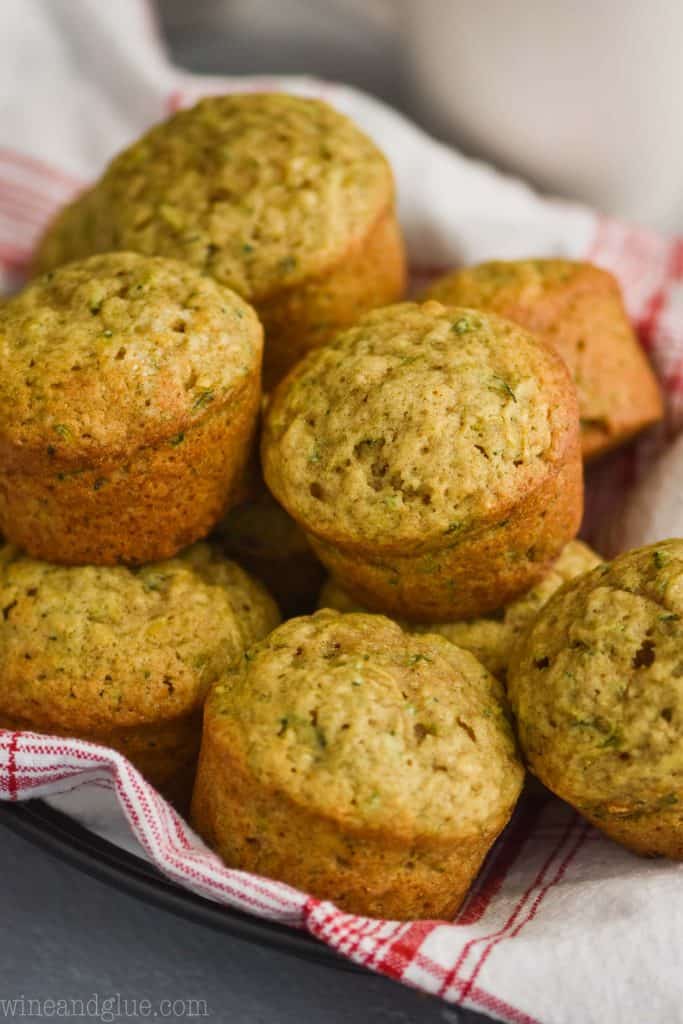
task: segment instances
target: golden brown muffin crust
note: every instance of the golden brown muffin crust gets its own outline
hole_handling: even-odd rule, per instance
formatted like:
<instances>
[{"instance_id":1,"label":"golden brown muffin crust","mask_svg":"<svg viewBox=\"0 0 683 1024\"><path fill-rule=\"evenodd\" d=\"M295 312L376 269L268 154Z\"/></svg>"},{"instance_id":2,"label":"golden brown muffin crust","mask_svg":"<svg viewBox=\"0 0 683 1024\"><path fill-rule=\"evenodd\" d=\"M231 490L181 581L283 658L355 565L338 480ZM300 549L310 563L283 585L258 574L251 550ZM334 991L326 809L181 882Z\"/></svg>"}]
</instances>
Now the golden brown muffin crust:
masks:
<instances>
[{"instance_id":1,"label":"golden brown muffin crust","mask_svg":"<svg viewBox=\"0 0 683 1024\"><path fill-rule=\"evenodd\" d=\"M504 606L542 579L568 539L577 534L582 510L582 475L577 431L576 439L563 464L555 468L541 488L522 499L516 509L499 522L461 537L437 550L397 556L380 553L379 557L347 550L320 540L310 533L311 546L332 575L338 577L353 596L365 607L418 622L432 623L474 618Z\"/></svg>"},{"instance_id":2,"label":"golden brown muffin crust","mask_svg":"<svg viewBox=\"0 0 683 1024\"><path fill-rule=\"evenodd\" d=\"M656 379L628 320L617 281L609 272L588 263L557 259L538 259L514 261L493 261L456 271L435 282L425 295L449 305L470 306L494 312L515 321L556 348L567 364L576 383L579 400L584 456L593 456L621 442L661 418L663 412L662 399Z\"/></svg>"},{"instance_id":3,"label":"golden brown muffin crust","mask_svg":"<svg viewBox=\"0 0 683 1024\"><path fill-rule=\"evenodd\" d=\"M4 370L0 384L0 527L7 538L38 558L68 564L138 564L171 556L208 533L223 511L243 497L245 468L255 440L259 404L262 331L254 311L234 293L179 262L127 253L111 253L64 266L44 275L3 306L0 315L0 349Z\"/></svg>"},{"instance_id":4,"label":"golden brown muffin crust","mask_svg":"<svg viewBox=\"0 0 683 1024\"><path fill-rule=\"evenodd\" d=\"M5 467L24 460L31 450L42 465L82 466L109 460L140 447L176 438L222 406L238 403L260 365L263 335L254 311L235 294L179 262L127 253L111 253L68 265L41 276L0 309L0 357L4 366L0 386L0 444Z\"/></svg>"},{"instance_id":5,"label":"golden brown muffin crust","mask_svg":"<svg viewBox=\"0 0 683 1024\"><path fill-rule=\"evenodd\" d=\"M373 610L424 622L470 618L502 606L534 584L578 530L582 509L582 473L575 388L560 357L519 327L492 315L430 303L407 303L375 310L324 348L309 354L275 390L266 414L261 449L265 480L279 501L305 529L314 552L359 603Z\"/></svg>"},{"instance_id":6,"label":"golden brown muffin crust","mask_svg":"<svg viewBox=\"0 0 683 1024\"><path fill-rule=\"evenodd\" d=\"M415 633L435 633L473 654L495 677L504 680L510 658L515 645L524 635L540 610L564 583L596 567L602 559L586 545L575 540L566 545L557 560L539 583L504 608L485 617L462 621L439 623L411 623L404 620L396 620L402 628ZM318 608L331 608L344 613L367 611L350 597L334 579L329 578L319 594Z\"/></svg>"},{"instance_id":7,"label":"golden brown muffin crust","mask_svg":"<svg viewBox=\"0 0 683 1024\"><path fill-rule=\"evenodd\" d=\"M408 637L394 624L380 616L340 615L330 611L288 622L269 639L249 651L249 656L212 695L210 714L216 714L233 743L239 738L257 784L276 785L290 800L352 826L390 827L394 831L426 836L486 828L498 813L499 801L513 803L518 779L512 736L503 715L500 688L470 654L436 637Z\"/></svg>"},{"instance_id":8,"label":"golden brown muffin crust","mask_svg":"<svg viewBox=\"0 0 683 1024\"><path fill-rule=\"evenodd\" d=\"M683 540L668 540L626 554L567 585L545 606L513 659L507 682L518 722L520 740L532 771L549 787L606 832L637 851L683 857L683 610Z\"/></svg>"},{"instance_id":9,"label":"golden brown muffin crust","mask_svg":"<svg viewBox=\"0 0 683 1024\"><path fill-rule=\"evenodd\" d=\"M461 901L490 844L506 822L521 788L522 776L499 685L472 656L438 637L410 637L384 617L321 612L312 617L291 620L249 651L244 662L213 690L205 711L205 732L193 806L193 823L230 864L289 881L354 912L399 917L450 915Z\"/></svg>"},{"instance_id":10,"label":"golden brown muffin crust","mask_svg":"<svg viewBox=\"0 0 683 1024\"><path fill-rule=\"evenodd\" d=\"M566 409L574 407L571 386L561 359L509 322L470 310L448 309L434 302L421 305L406 303L374 311L322 349L309 354L275 392L266 415L262 451L266 481L291 514L325 541L344 539L358 549L393 551L405 546L438 547L503 515L521 496L537 489L548 474L548 466L563 456L577 429Z\"/></svg>"},{"instance_id":11,"label":"golden brown muffin crust","mask_svg":"<svg viewBox=\"0 0 683 1024\"><path fill-rule=\"evenodd\" d=\"M98 183L56 218L40 245L35 265L45 270L72 258L108 249L123 249L178 258L234 289L257 307L267 338L263 370L264 387L271 389L307 350L326 343L337 330L354 322L364 311L399 299L405 288L405 252L396 216L393 177L385 157L350 120L323 102L284 94L236 94L206 99L155 128L115 159Z\"/></svg>"},{"instance_id":12,"label":"golden brown muffin crust","mask_svg":"<svg viewBox=\"0 0 683 1024\"><path fill-rule=\"evenodd\" d=\"M159 445L143 448L121 461L107 461L89 469L56 466L52 455L46 468L39 453L24 470L0 475L0 523L7 537L35 557L63 564L138 564L170 557L207 534L227 507L244 498L244 469L253 447L260 396L259 376L253 374L236 409L230 404L211 412L190 428Z\"/></svg>"},{"instance_id":13,"label":"golden brown muffin crust","mask_svg":"<svg viewBox=\"0 0 683 1024\"><path fill-rule=\"evenodd\" d=\"M364 238L355 240L337 265L294 287L286 289L259 303L258 312L268 339L264 362L263 389L272 390L291 368L311 349L328 343L338 331L355 323L369 310L397 301L404 295L406 272L402 236L394 210L390 208L382 213L379 219Z\"/></svg>"},{"instance_id":14,"label":"golden brown muffin crust","mask_svg":"<svg viewBox=\"0 0 683 1024\"><path fill-rule=\"evenodd\" d=\"M74 736L111 747L126 756L161 792L184 812L189 804L200 740L202 706L208 688L249 645L265 636L279 621L276 605L264 589L234 564L222 559L208 545L197 545L178 558L145 566L139 570L94 567L66 568L32 560L6 544L0 551L0 727Z\"/></svg>"},{"instance_id":15,"label":"golden brown muffin crust","mask_svg":"<svg viewBox=\"0 0 683 1024\"><path fill-rule=\"evenodd\" d=\"M80 255L117 248L180 258L254 301L337 264L353 240L362 238L393 201L393 180L388 163L376 146L349 119L324 102L285 94L241 93L207 98L156 126L114 160L98 184L76 201L47 234L38 257L38 266L48 268Z\"/></svg>"},{"instance_id":16,"label":"golden brown muffin crust","mask_svg":"<svg viewBox=\"0 0 683 1024\"><path fill-rule=\"evenodd\" d=\"M35 728L70 727L79 733L170 720L200 708L209 686L239 657L247 646L266 635L278 622L276 606L263 587L203 543L187 550L181 557L132 570L121 567L62 567L30 559L8 545L0 549L0 702L3 714L27 717Z\"/></svg>"}]
</instances>

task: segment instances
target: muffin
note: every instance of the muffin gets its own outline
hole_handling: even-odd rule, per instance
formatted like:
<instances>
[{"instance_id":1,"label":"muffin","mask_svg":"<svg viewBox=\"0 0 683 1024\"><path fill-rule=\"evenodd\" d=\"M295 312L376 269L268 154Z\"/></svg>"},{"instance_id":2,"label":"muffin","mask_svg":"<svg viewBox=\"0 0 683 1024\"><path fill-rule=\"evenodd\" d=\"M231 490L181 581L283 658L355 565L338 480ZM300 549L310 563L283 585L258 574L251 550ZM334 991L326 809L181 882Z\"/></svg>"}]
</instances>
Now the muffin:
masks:
<instances>
[{"instance_id":1,"label":"muffin","mask_svg":"<svg viewBox=\"0 0 683 1024\"><path fill-rule=\"evenodd\" d=\"M235 294L180 262L115 252L73 263L43 275L0 309L0 533L35 557L64 564L134 564L169 557L208 532L226 508L240 499L246 464L254 444L260 394L261 329L254 311Z\"/></svg>"},{"instance_id":2,"label":"muffin","mask_svg":"<svg viewBox=\"0 0 683 1024\"><path fill-rule=\"evenodd\" d=\"M324 343L338 328L354 322L366 310L398 299L405 286L403 245L395 214L393 176L385 157L353 123L324 102L289 95L253 93L212 97L158 125L115 159L96 185L67 208L48 230L35 261L42 270L96 252L121 249L181 259L236 291L255 306L265 327L264 384L267 390L310 348Z\"/></svg>"},{"instance_id":3,"label":"muffin","mask_svg":"<svg viewBox=\"0 0 683 1024\"><path fill-rule=\"evenodd\" d=\"M230 866L273 877L334 902L348 912L387 918L450 918L455 914L487 851L508 820L520 792L523 776L499 685L471 655L437 636L411 636L383 616L322 613L289 621L249 652L212 691L206 706L200 760L192 804L192 821L199 832Z\"/></svg>"},{"instance_id":4,"label":"muffin","mask_svg":"<svg viewBox=\"0 0 683 1024\"><path fill-rule=\"evenodd\" d=\"M538 584L505 607L484 617L469 620L445 623L417 624L399 620L398 625L413 633L436 633L471 653L497 678L504 682L513 647L524 635L540 610L554 593L566 582L592 569L601 563L600 557L581 541L571 541L563 550L555 563ZM344 613L365 611L330 577L319 594L319 607L333 609Z\"/></svg>"},{"instance_id":5,"label":"muffin","mask_svg":"<svg viewBox=\"0 0 683 1024\"><path fill-rule=\"evenodd\" d=\"M516 261L493 261L458 271L440 279L428 289L427 296L448 305L473 307L495 313L513 320L556 348L569 367L577 388L581 421L581 439L584 458L595 456L621 443L662 418L663 410L661 394L654 374L628 320L617 281L609 272L587 263L558 259Z\"/></svg>"},{"instance_id":6,"label":"muffin","mask_svg":"<svg viewBox=\"0 0 683 1024\"><path fill-rule=\"evenodd\" d=\"M354 600L365 607L415 621L438 622L478 616L505 604L540 580L578 528L582 510L582 473L575 389L561 358L518 326L495 316L433 303L405 303L372 312L325 347L308 354L275 391L266 413L262 444L263 476L274 495L306 532L316 554Z\"/></svg>"},{"instance_id":7,"label":"muffin","mask_svg":"<svg viewBox=\"0 0 683 1024\"><path fill-rule=\"evenodd\" d=\"M508 676L509 692L518 721L519 737L530 768L546 786L575 807L599 829L637 853L683 859L683 540L675 539L632 551L565 586L544 608L511 661Z\"/></svg>"},{"instance_id":8,"label":"muffin","mask_svg":"<svg viewBox=\"0 0 683 1024\"><path fill-rule=\"evenodd\" d=\"M263 582L276 599L285 617L307 613L313 609L324 575L323 568L310 547L302 530L272 496L261 481L261 486L252 499L231 509L216 527L215 538L227 555L235 559Z\"/></svg>"},{"instance_id":9,"label":"muffin","mask_svg":"<svg viewBox=\"0 0 683 1024\"><path fill-rule=\"evenodd\" d=\"M32 560L6 544L0 551L0 727L77 737L110 746L124 754L163 793L181 803L189 798L200 740L202 705L209 687L251 644L265 636L279 621L276 606L263 587L234 564L218 556L210 547L201 543L177 558L136 569L120 567L63 567Z\"/></svg>"}]
</instances>

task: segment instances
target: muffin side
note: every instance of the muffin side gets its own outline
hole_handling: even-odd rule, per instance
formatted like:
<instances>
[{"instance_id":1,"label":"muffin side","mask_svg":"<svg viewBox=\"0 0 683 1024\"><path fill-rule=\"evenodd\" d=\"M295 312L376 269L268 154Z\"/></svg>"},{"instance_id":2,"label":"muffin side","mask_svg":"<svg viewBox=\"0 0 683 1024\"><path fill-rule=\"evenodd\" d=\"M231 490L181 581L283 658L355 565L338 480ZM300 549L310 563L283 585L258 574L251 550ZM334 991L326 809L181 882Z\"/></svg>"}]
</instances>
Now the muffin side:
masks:
<instances>
[{"instance_id":1,"label":"muffin side","mask_svg":"<svg viewBox=\"0 0 683 1024\"><path fill-rule=\"evenodd\" d=\"M438 637L410 637L384 617L323 612L286 623L260 644L213 689L205 711L204 734L192 809L193 824L230 865L279 878L337 903L351 912L403 919L454 915L488 848L507 821L521 789L522 776L499 685L472 656Z\"/></svg>"},{"instance_id":2,"label":"muffin side","mask_svg":"<svg viewBox=\"0 0 683 1024\"><path fill-rule=\"evenodd\" d=\"M520 742L531 770L556 794L574 806L598 828L636 852L683 859L683 605L683 540L671 540L627 553L566 586L550 600L515 653L508 674L508 690L517 719Z\"/></svg>"},{"instance_id":3,"label":"muffin side","mask_svg":"<svg viewBox=\"0 0 683 1024\"><path fill-rule=\"evenodd\" d=\"M404 244L394 210L390 208L383 212L364 238L353 243L337 264L298 286L275 293L273 297L259 302L257 307L268 341L264 353L263 386L270 391L308 351L328 343L337 332L353 324L368 311L391 303L402 297L406 284L406 273Z\"/></svg>"},{"instance_id":4,"label":"muffin side","mask_svg":"<svg viewBox=\"0 0 683 1024\"><path fill-rule=\"evenodd\" d=\"M276 606L264 588L240 569L217 556L207 545L197 545L180 557L136 570L102 567L69 568L35 561L7 545L0 552L0 723L4 727L78 737L111 746L130 758L153 784L174 796L191 784L199 745L202 706L208 689L249 645L265 636L279 621Z\"/></svg>"},{"instance_id":5,"label":"muffin side","mask_svg":"<svg viewBox=\"0 0 683 1024\"><path fill-rule=\"evenodd\" d=\"M402 628L415 633L435 633L473 654L492 675L504 682L513 649L524 635L540 610L555 592L568 581L592 569L602 562L600 557L582 542L574 540L568 543L546 575L530 590L493 614L481 618L443 623L416 624L400 619L396 620ZM344 613L368 611L350 597L331 576L323 586L319 596L318 607L331 609Z\"/></svg>"},{"instance_id":6,"label":"muffin side","mask_svg":"<svg viewBox=\"0 0 683 1024\"><path fill-rule=\"evenodd\" d=\"M13 471L0 475L0 527L9 540L38 558L70 565L138 565L171 557L195 541L205 538L227 508L244 499L244 470L256 437L256 418L260 400L258 378L251 382L236 412L228 406L203 419L198 425L160 445L137 450L123 463L104 463L96 468L61 470L52 465L50 473Z\"/></svg>"},{"instance_id":7,"label":"muffin side","mask_svg":"<svg viewBox=\"0 0 683 1024\"><path fill-rule=\"evenodd\" d=\"M578 387L583 457L590 458L622 443L662 418L663 408L661 393L655 376L629 321L617 281L608 271L587 263L556 259L513 261L493 261L460 270L442 277L428 289L425 296L455 306L471 306L491 311L517 322L556 348L568 365Z\"/></svg>"},{"instance_id":8,"label":"muffin side","mask_svg":"<svg viewBox=\"0 0 683 1024\"><path fill-rule=\"evenodd\" d=\"M174 261L115 252L66 266L36 281L4 306L0 314L0 345L6 370L0 386L0 531L37 557L69 563L143 562L170 555L207 533L225 506L241 497L247 459L254 442L260 394L261 328L252 309L231 292Z\"/></svg>"},{"instance_id":9,"label":"muffin side","mask_svg":"<svg viewBox=\"0 0 683 1024\"><path fill-rule=\"evenodd\" d=\"M547 479L543 486L520 501L516 509L499 523L481 528L442 549L430 550L421 555L370 557L347 551L309 534L311 547L332 575L342 580L349 594L371 611L397 616L415 623L435 623L472 618L491 612L512 601L544 578L565 542L577 534L582 514L583 486L578 439L566 453L567 462Z\"/></svg>"},{"instance_id":10,"label":"muffin side","mask_svg":"<svg viewBox=\"0 0 683 1024\"><path fill-rule=\"evenodd\" d=\"M267 410L262 441L263 472L271 491L307 532L316 554L359 602L372 609L426 622L469 617L500 606L534 583L577 531L582 509L582 477L575 392L561 358L518 327L495 316L428 303L422 306L406 303L372 312L326 347L309 354L276 390Z\"/></svg>"}]
</instances>

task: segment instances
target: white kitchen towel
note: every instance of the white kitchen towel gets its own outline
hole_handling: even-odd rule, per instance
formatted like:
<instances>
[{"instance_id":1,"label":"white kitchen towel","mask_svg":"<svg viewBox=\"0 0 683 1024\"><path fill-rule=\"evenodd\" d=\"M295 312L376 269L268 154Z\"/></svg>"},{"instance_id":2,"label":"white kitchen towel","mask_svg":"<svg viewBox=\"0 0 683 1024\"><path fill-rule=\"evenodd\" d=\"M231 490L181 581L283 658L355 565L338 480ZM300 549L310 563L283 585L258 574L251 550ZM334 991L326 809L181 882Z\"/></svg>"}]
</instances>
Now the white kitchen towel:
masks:
<instances>
[{"instance_id":1,"label":"white kitchen towel","mask_svg":"<svg viewBox=\"0 0 683 1024\"><path fill-rule=\"evenodd\" d=\"M456 264L489 258L555 255L591 259L616 273L624 289L629 312L655 365L667 398L666 427L590 469L588 485L589 534L611 548L683 532L680 443L667 449L683 421L683 242L608 220L581 206L539 197L531 189L441 145L387 106L349 87L303 78L206 78L183 73L168 62L156 28L152 7L140 0L5 0L0 5L0 289L10 290L20 282L36 239L53 212L101 171L108 159L149 125L206 93L275 89L323 97L355 119L387 153L395 170L412 280L417 286ZM114 841L147 857L174 881L217 902L306 929L348 957L408 984L518 1024L638 1024L683 1022L683 868L675 864L638 859L602 837L559 801L526 799L492 853L456 921L400 924L359 919L288 887L226 868L120 755L92 744L0 730L0 798L12 801L42 796Z\"/></svg>"}]
</instances>

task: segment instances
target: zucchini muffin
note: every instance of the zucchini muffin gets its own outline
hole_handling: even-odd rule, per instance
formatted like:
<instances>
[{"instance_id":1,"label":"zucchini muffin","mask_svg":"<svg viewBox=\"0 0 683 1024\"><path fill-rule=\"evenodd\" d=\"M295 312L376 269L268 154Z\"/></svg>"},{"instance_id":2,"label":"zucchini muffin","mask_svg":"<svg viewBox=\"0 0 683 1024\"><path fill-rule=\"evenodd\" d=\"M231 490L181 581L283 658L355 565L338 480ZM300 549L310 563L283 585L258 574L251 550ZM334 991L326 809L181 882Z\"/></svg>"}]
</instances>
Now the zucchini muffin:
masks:
<instances>
[{"instance_id":1,"label":"zucchini muffin","mask_svg":"<svg viewBox=\"0 0 683 1024\"><path fill-rule=\"evenodd\" d=\"M661 394L653 371L627 317L618 283L612 274L591 264L559 259L542 259L519 261L492 261L452 273L434 283L426 295L448 305L473 307L499 314L518 323L557 349L569 367L577 388L581 421L581 438L584 457L592 457L623 442L643 429L661 419L663 412Z\"/></svg>"},{"instance_id":2,"label":"zucchini muffin","mask_svg":"<svg viewBox=\"0 0 683 1024\"><path fill-rule=\"evenodd\" d=\"M268 390L309 348L325 343L338 328L354 322L366 310L395 300L403 293L405 278L403 245L395 214L393 174L384 156L352 122L324 102L283 94L237 94L208 98L154 128L114 160L97 184L66 209L49 229L37 253L36 265L43 270L95 252L123 249L181 259L227 285L255 306L265 327L264 385Z\"/></svg>"},{"instance_id":3,"label":"zucchini muffin","mask_svg":"<svg viewBox=\"0 0 683 1024\"><path fill-rule=\"evenodd\" d=\"M63 567L32 560L6 544L0 550L0 727L79 737L109 746L123 753L164 794L180 802L189 798L200 740L202 706L209 687L251 644L267 635L279 622L276 606L263 587L235 565L201 543L176 558L134 570L122 567Z\"/></svg>"},{"instance_id":4,"label":"zucchini muffin","mask_svg":"<svg viewBox=\"0 0 683 1024\"><path fill-rule=\"evenodd\" d=\"M683 859L683 540L675 539L632 551L564 587L544 608L511 661L508 676L509 694L517 717L520 741L530 767L542 782L611 837L638 853Z\"/></svg>"},{"instance_id":5,"label":"zucchini muffin","mask_svg":"<svg viewBox=\"0 0 683 1024\"><path fill-rule=\"evenodd\" d=\"M514 647L524 635L540 610L564 583L592 569L601 563L600 557L581 541L570 541L547 574L529 591L503 608L486 616L469 620L444 623L417 624L399 620L398 625L412 633L436 633L462 648L469 651L498 679L505 681L508 664ZM323 587L319 596L319 607L332 609L345 613L367 611L349 597L350 596L330 577Z\"/></svg>"},{"instance_id":6,"label":"zucchini muffin","mask_svg":"<svg viewBox=\"0 0 683 1024\"><path fill-rule=\"evenodd\" d=\"M325 347L309 354L276 389L266 413L262 444L264 475L270 490L307 533L315 552L352 598L365 607L415 621L435 622L474 617L502 606L540 580L578 528L582 511L582 473L575 388L560 357L518 326L495 316L433 303L405 303L372 312Z\"/></svg>"},{"instance_id":7,"label":"zucchini muffin","mask_svg":"<svg viewBox=\"0 0 683 1024\"><path fill-rule=\"evenodd\" d=\"M192 804L192 821L199 832L229 865L279 879L334 902L349 912L388 918L451 918L461 903L487 851L508 820L521 790L523 776L499 683L469 654L437 636L412 637L383 616L322 613L289 621L249 652L212 691L205 709L202 749Z\"/></svg>"},{"instance_id":8,"label":"zucchini muffin","mask_svg":"<svg viewBox=\"0 0 683 1024\"><path fill-rule=\"evenodd\" d=\"M324 575L324 570L312 550L302 530L275 500L261 481L261 486L250 500L230 510L218 525L215 535L217 541L228 556L234 558L263 582L274 596L285 617L310 612L314 607Z\"/></svg>"},{"instance_id":9,"label":"zucchini muffin","mask_svg":"<svg viewBox=\"0 0 683 1024\"><path fill-rule=\"evenodd\" d=\"M0 309L0 533L38 559L70 564L140 563L170 556L208 532L226 508L241 498L246 465L254 445L259 406L262 332L254 311L236 294L179 262L127 253L111 253L70 264L43 275Z\"/></svg>"}]
</instances>

